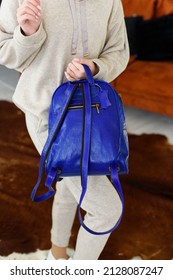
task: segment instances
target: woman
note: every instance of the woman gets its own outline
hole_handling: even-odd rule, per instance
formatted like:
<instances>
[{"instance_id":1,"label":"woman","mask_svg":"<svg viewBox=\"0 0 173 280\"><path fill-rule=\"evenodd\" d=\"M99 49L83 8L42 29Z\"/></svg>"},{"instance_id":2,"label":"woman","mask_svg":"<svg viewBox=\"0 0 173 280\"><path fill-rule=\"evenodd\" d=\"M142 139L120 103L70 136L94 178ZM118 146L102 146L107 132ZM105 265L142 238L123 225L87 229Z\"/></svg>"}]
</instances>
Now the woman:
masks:
<instances>
[{"instance_id":1,"label":"woman","mask_svg":"<svg viewBox=\"0 0 173 280\"><path fill-rule=\"evenodd\" d=\"M95 78L102 79L109 82L116 78L126 67L129 57L129 50L121 0L109 0L105 4L105 0L56 0L52 1L46 0L4 0L0 10L0 63L5 65L22 73L15 91L13 98L14 103L25 113L28 132L39 153L41 153L47 137L48 117L48 111L53 91L63 82L67 80L72 81L85 78L85 74L82 64L87 64ZM52 225L51 236L52 246L47 259L68 259L67 248L81 190L80 177L68 177L57 183L57 188L52 209ZM121 216L122 206L118 195L106 177L96 177L89 177L88 188L82 207L86 212L84 221L87 226L96 231L105 231L112 227ZM78 233L75 250L73 256L73 260L83 260L98 259L110 235L95 236L80 228Z\"/></svg>"}]
</instances>

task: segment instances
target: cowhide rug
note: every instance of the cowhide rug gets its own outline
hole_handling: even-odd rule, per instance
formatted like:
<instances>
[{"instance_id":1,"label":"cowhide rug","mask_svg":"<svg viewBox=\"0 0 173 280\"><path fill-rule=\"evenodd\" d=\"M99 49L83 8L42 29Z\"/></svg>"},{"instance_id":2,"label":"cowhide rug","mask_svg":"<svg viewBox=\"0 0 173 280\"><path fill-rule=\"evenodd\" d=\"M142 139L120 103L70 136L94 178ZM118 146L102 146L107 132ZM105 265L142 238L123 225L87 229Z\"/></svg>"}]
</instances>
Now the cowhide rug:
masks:
<instances>
[{"instance_id":1,"label":"cowhide rug","mask_svg":"<svg viewBox=\"0 0 173 280\"><path fill-rule=\"evenodd\" d=\"M143 259L160 259L167 260L172 259L173 255L173 146L169 144L163 135L129 135L130 156L129 161L130 174L121 176L121 180L125 197L125 211L123 221L117 230L113 232L100 258L112 260L117 259L130 259L134 256L139 256ZM51 211L52 199L41 203L33 203L30 198L31 191L36 181L39 161L39 157L27 133L23 113L12 104L1 100L0 105L0 255L0 259L44 259L50 246ZM77 231L79 224L77 217L72 232L70 246L74 248Z\"/></svg>"}]
</instances>

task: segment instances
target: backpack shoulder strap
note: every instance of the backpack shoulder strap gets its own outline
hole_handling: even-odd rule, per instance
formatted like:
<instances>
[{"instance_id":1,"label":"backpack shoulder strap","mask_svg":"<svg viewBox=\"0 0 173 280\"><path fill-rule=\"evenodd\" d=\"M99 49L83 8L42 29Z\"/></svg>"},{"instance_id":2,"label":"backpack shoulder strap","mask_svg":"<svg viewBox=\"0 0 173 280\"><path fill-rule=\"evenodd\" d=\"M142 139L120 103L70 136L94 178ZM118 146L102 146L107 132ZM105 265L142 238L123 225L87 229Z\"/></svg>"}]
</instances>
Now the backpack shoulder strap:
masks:
<instances>
[{"instance_id":1,"label":"backpack shoulder strap","mask_svg":"<svg viewBox=\"0 0 173 280\"><path fill-rule=\"evenodd\" d=\"M72 97L74 92L78 86L78 84L76 83L69 83L69 84L66 91L64 95L64 102L55 122L50 132L46 142L45 144L41 155L39 169L37 182L35 186L32 191L31 195L31 199L36 202L39 202L47 199L51 197L55 192L50 183L45 186L48 188L48 191L42 195L36 197L36 193L39 186L41 182L44 171L45 165L46 160L50 150L52 144L60 128L65 116L70 101Z\"/></svg>"},{"instance_id":2,"label":"backpack shoulder strap","mask_svg":"<svg viewBox=\"0 0 173 280\"><path fill-rule=\"evenodd\" d=\"M111 181L120 198L122 205L122 210L123 208L121 215L115 225L110 229L106 231L102 232L97 232L92 230L84 224L80 210L85 194L87 190L87 179L88 173L89 155L90 151L91 135L91 94L89 83L85 82L83 85L84 90L83 94L84 100L84 109L83 130L82 152L81 165L81 178L82 190L78 206L78 215L80 223L89 233L97 235L101 235L110 233L116 229L119 225L121 221L123 215L124 207L124 198L121 186L118 175L118 172L116 167L112 167L110 177L111 177Z\"/></svg>"}]
</instances>

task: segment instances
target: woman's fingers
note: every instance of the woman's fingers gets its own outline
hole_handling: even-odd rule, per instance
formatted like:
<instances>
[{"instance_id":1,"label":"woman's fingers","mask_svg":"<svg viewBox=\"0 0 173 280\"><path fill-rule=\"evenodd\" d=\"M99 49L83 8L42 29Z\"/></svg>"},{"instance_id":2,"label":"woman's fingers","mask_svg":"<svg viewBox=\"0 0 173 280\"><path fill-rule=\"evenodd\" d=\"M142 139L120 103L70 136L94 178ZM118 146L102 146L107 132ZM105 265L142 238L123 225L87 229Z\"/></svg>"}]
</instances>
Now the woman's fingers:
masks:
<instances>
[{"instance_id":1,"label":"woman's fingers","mask_svg":"<svg viewBox=\"0 0 173 280\"><path fill-rule=\"evenodd\" d=\"M33 21L37 22L38 20L38 18L29 14L25 14L21 16L20 15L20 19L18 21L21 26L23 25L21 24L24 24L27 20L32 21Z\"/></svg>"},{"instance_id":2,"label":"woman's fingers","mask_svg":"<svg viewBox=\"0 0 173 280\"><path fill-rule=\"evenodd\" d=\"M24 0L23 3L23 5L26 5L31 4L35 6L40 6L40 0Z\"/></svg>"},{"instance_id":3,"label":"woman's fingers","mask_svg":"<svg viewBox=\"0 0 173 280\"><path fill-rule=\"evenodd\" d=\"M69 75L65 70L65 75L68 81L74 82L76 79L71 76L70 77L70 73Z\"/></svg>"},{"instance_id":4,"label":"woman's fingers","mask_svg":"<svg viewBox=\"0 0 173 280\"><path fill-rule=\"evenodd\" d=\"M41 15L41 10L37 8L32 5L28 5L30 6L24 6L18 9L17 13L17 17L20 17L27 14L28 15L32 16L36 18L39 18Z\"/></svg>"},{"instance_id":5,"label":"woman's fingers","mask_svg":"<svg viewBox=\"0 0 173 280\"><path fill-rule=\"evenodd\" d=\"M77 80L81 79L85 77L85 74L83 66L81 64L74 61L72 61L72 62L68 64L66 72L69 76L75 80Z\"/></svg>"},{"instance_id":6,"label":"woman's fingers","mask_svg":"<svg viewBox=\"0 0 173 280\"><path fill-rule=\"evenodd\" d=\"M17 13L17 19L19 24L23 31L26 36L31 35L37 31L39 27L41 20L41 13L40 0L24 0L22 5L18 8Z\"/></svg>"}]
</instances>

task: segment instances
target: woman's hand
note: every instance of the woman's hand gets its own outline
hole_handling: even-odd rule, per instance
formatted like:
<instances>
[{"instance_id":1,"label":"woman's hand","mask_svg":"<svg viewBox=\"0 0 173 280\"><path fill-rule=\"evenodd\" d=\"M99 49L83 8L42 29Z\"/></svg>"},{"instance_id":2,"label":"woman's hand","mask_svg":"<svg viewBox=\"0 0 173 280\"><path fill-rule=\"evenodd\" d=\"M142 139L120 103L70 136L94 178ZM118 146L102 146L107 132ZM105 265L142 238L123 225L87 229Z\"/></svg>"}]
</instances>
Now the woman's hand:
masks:
<instances>
[{"instance_id":1,"label":"woman's hand","mask_svg":"<svg viewBox=\"0 0 173 280\"><path fill-rule=\"evenodd\" d=\"M84 68L82 64L86 64L90 69L92 73L93 77L98 71L98 69L96 65L92 60L83 58L74 58L71 63L69 63L65 72L65 75L68 81L69 80L71 82L82 79L86 78L85 72Z\"/></svg>"},{"instance_id":2,"label":"woman's hand","mask_svg":"<svg viewBox=\"0 0 173 280\"><path fill-rule=\"evenodd\" d=\"M24 34L24 35L29 36L35 33L39 28L41 21L41 13L40 0L24 0L22 5L18 8L17 13L17 20Z\"/></svg>"}]
</instances>

